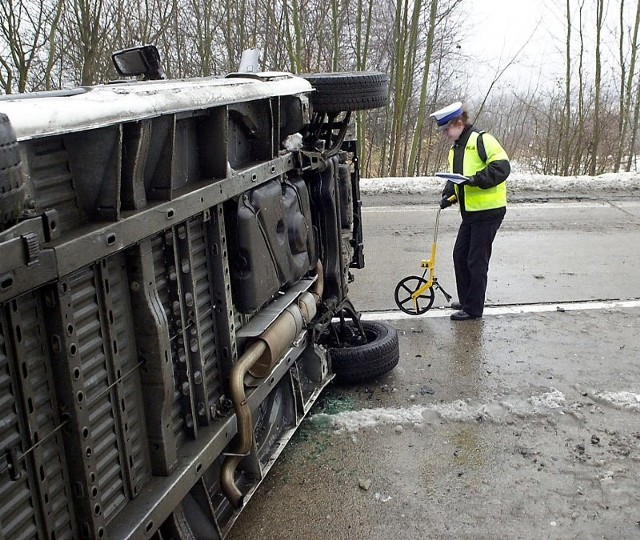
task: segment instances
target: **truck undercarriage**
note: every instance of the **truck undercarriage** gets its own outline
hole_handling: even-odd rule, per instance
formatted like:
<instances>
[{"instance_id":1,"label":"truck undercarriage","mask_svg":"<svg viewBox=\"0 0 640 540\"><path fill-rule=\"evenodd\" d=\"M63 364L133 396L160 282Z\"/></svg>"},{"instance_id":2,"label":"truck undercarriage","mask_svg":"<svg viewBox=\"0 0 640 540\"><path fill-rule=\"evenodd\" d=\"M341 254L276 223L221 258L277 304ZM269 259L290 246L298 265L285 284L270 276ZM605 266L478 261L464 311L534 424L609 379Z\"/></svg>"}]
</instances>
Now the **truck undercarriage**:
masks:
<instances>
[{"instance_id":1,"label":"truck undercarriage","mask_svg":"<svg viewBox=\"0 0 640 540\"><path fill-rule=\"evenodd\" d=\"M336 377L347 383L375 377L394 367L398 360L397 334L386 325L363 325L347 294L352 269L364 266L357 144L351 134L351 111L385 104L388 78L378 73L326 74L302 78L279 72L182 81L127 82L59 93L0 98L0 177L2 220L0 250L0 537L59 540L67 538L223 538L323 389Z\"/></svg>"}]
</instances>

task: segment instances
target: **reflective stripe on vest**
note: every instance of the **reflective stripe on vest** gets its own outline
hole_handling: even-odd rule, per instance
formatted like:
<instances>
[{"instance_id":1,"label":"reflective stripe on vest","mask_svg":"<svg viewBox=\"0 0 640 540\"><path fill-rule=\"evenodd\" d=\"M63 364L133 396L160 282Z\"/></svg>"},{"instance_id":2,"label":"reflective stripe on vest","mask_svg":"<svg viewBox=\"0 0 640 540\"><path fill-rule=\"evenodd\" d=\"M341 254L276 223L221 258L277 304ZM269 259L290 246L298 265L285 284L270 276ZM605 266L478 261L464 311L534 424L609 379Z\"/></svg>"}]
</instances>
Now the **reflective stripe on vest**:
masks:
<instances>
[{"instance_id":1,"label":"reflective stripe on vest","mask_svg":"<svg viewBox=\"0 0 640 540\"><path fill-rule=\"evenodd\" d=\"M479 156L477 146L478 132L471 132L464 151L462 175L471 176L486 167L488 163L497 159L508 159L506 153L492 136L484 133L482 141L489 157L486 164ZM494 187L485 189L465 184L464 189L464 209L470 212L495 209L507 206L507 198L506 181ZM449 166L451 171L453 166L453 147L449 154ZM461 195L456 184L454 187L457 198Z\"/></svg>"}]
</instances>

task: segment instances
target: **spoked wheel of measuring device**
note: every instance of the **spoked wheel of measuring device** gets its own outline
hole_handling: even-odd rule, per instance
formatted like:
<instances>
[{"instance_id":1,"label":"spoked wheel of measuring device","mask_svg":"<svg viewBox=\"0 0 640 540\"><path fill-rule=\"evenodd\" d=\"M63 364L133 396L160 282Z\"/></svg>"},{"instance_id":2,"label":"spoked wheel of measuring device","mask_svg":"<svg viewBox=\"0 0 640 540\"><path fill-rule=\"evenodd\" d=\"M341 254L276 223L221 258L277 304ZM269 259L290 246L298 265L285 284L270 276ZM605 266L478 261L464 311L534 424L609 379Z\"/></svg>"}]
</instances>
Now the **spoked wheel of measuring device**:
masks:
<instances>
[{"instance_id":1,"label":"spoked wheel of measuring device","mask_svg":"<svg viewBox=\"0 0 640 540\"><path fill-rule=\"evenodd\" d=\"M336 383L341 384L352 384L370 381L390 371L399 363L399 343L397 330L388 324L376 321L361 321L362 333L354 321L343 321L332 323L325 336L325 343L328 348Z\"/></svg>"},{"instance_id":2,"label":"spoked wheel of measuring device","mask_svg":"<svg viewBox=\"0 0 640 540\"><path fill-rule=\"evenodd\" d=\"M427 282L423 277L415 276L410 276L401 280L397 285L395 291L395 301L400 310L408 314L415 315L419 315L424 313L432 307L435 295L433 287L429 288L418 296L414 302L412 295L419 289L424 286Z\"/></svg>"}]
</instances>

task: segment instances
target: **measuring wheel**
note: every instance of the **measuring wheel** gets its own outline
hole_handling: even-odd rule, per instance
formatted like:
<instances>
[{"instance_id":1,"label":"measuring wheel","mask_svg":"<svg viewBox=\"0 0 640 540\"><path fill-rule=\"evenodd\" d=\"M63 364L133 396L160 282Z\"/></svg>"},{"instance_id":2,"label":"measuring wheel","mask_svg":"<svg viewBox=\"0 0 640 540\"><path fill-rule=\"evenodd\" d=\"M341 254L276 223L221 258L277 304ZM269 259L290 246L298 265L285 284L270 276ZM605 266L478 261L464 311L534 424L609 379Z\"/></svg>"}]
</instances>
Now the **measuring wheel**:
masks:
<instances>
[{"instance_id":1,"label":"measuring wheel","mask_svg":"<svg viewBox=\"0 0 640 540\"><path fill-rule=\"evenodd\" d=\"M434 301L434 290L432 286L425 290L413 300L412 295L421 288L425 286L427 282L423 277L415 276L410 276L401 280L397 285L395 291L395 301L400 310L408 314L415 315L420 315L430 309Z\"/></svg>"}]
</instances>

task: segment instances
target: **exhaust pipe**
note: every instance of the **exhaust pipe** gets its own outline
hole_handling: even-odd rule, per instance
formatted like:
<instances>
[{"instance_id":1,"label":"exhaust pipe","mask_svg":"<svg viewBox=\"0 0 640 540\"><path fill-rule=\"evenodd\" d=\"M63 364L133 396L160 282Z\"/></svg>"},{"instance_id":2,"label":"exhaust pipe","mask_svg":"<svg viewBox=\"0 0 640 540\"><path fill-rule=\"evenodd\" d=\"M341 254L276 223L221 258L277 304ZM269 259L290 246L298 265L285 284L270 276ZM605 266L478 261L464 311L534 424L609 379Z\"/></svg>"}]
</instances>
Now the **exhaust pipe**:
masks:
<instances>
[{"instance_id":1,"label":"exhaust pipe","mask_svg":"<svg viewBox=\"0 0 640 540\"><path fill-rule=\"evenodd\" d=\"M287 307L265 331L250 344L231 370L229 385L231 398L236 415L237 429L236 441L233 453L226 458L221 469L221 489L234 508L241 509L244 503L244 497L235 482L235 472L239 464L250 452L253 440L253 430L251 412L247 403L244 385L244 379L247 373L258 378L266 377L302 330L304 325L315 317L318 303L322 300L323 287L322 265L319 260L316 267L317 279L312 290L300 295L297 303Z\"/></svg>"},{"instance_id":2,"label":"exhaust pipe","mask_svg":"<svg viewBox=\"0 0 640 540\"><path fill-rule=\"evenodd\" d=\"M244 391L244 378L249 370L265 352L267 347L265 341L256 341L248 348L232 369L229 382L231 397L236 414L237 430L237 441L234 453L226 458L221 468L221 483L222 491L229 500L234 508L241 508L243 504L243 498L242 494L235 484L235 471L239 463L250 452L253 434L251 415Z\"/></svg>"}]
</instances>

